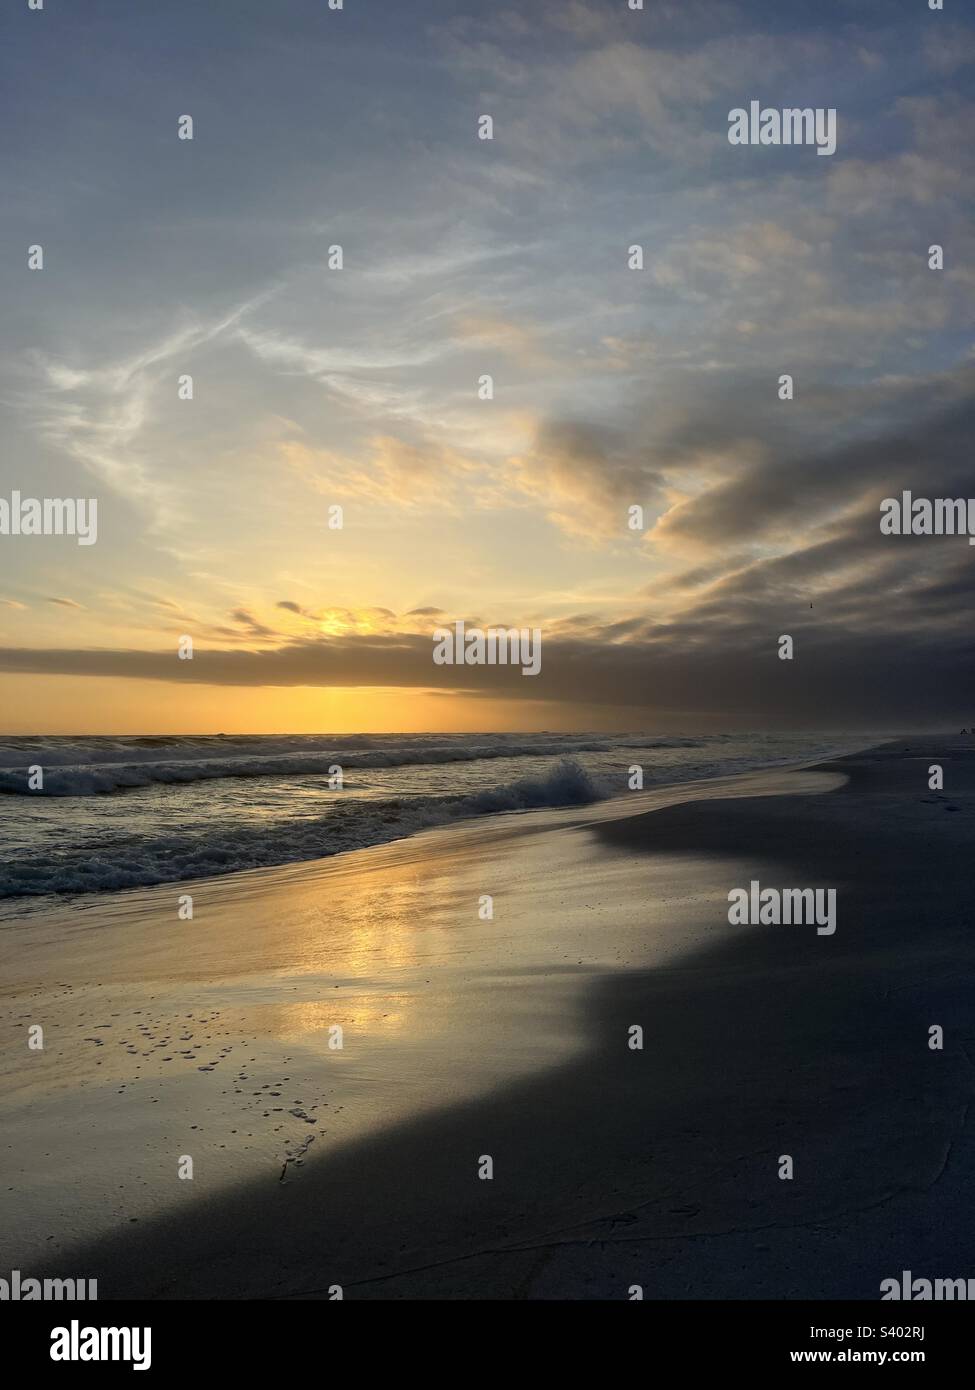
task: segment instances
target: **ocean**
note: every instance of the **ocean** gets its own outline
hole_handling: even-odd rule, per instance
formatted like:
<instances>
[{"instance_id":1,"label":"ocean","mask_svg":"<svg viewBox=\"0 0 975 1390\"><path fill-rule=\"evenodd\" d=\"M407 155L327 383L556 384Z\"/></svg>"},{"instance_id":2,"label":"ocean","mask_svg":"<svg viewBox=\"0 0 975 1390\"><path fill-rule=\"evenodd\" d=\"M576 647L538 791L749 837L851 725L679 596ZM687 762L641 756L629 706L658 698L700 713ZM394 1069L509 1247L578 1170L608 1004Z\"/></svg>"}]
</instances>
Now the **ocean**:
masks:
<instances>
[{"instance_id":1,"label":"ocean","mask_svg":"<svg viewBox=\"0 0 975 1390\"><path fill-rule=\"evenodd\" d=\"M644 788L829 757L864 745L863 734L722 734L706 736L466 733L462 734L301 736L8 737L0 739L0 896L12 907L58 894L93 894L309 860L378 844L459 819L548 807L564 807L629 795L629 768L643 768ZM28 767L43 768L43 789L29 790ZM329 786L329 768L342 768L342 789Z\"/></svg>"}]
</instances>

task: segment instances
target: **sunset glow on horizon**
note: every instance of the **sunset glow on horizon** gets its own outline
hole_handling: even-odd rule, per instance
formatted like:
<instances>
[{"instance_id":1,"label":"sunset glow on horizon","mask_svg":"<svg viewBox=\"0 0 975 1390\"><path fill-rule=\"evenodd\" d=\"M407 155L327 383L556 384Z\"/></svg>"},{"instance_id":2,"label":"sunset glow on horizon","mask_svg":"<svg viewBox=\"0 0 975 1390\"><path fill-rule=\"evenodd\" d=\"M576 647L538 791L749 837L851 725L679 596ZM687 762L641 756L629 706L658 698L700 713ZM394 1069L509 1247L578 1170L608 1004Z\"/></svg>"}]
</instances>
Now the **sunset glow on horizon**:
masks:
<instances>
[{"instance_id":1,"label":"sunset glow on horizon","mask_svg":"<svg viewBox=\"0 0 975 1390\"><path fill-rule=\"evenodd\" d=\"M710 6L704 28L680 7L541 3L534 21L465 4L347 5L340 17L296 3L294 31L271 7L243 0L228 27L221 6L196 8L186 28L151 10L116 25L112 4L59 15L56 47L27 10L14 18L0 62L19 159L17 201L6 206L3 266L4 497L97 500L97 538L0 536L0 707L8 730L59 731L827 727L968 721L957 671L971 667L967 618L955 600L969 589L973 551L950 543L911 548L879 533L879 504L901 487L952 493L969 471L973 389L971 230L960 191L973 163L967 31L885 11L823 27L756 5ZM437 671L430 658L433 629L455 620L539 629L545 646L541 674ZM827 150L728 142L729 110L800 100L822 87L839 119ZM780 634L791 634L810 678L798 682L775 656ZM877 623L876 595L897 594L898 632ZM46 71L45 103L31 102L30 73ZM942 267L928 267L934 228L947 248ZM177 134L182 111L193 112L192 140ZM89 101L93 69L109 107Z\"/></svg>"}]
</instances>

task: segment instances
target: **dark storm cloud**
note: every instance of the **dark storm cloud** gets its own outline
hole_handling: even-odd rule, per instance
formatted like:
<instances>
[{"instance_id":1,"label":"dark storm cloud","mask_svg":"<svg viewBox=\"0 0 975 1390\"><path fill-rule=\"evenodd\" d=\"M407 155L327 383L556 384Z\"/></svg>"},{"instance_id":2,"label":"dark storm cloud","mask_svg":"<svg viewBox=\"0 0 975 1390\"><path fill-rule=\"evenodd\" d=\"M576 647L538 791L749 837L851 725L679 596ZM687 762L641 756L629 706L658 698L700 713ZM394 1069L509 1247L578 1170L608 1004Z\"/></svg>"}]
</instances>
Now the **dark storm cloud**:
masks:
<instances>
[{"instance_id":1,"label":"dark storm cloud","mask_svg":"<svg viewBox=\"0 0 975 1390\"><path fill-rule=\"evenodd\" d=\"M197 651L192 662L179 662L171 652L0 650L0 670L10 673L97 676L225 686L407 687L433 691L460 690L473 696L619 707L624 710L681 712L691 724L712 709L715 689L721 692L724 718L739 725L768 720L826 725L876 721L880 710L887 724L968 720L975 697L975 648L966 614L911 632L909 641L897 633L902 599L893 596L885 602L887 625L882 631L845 629L829 612L820 615L799 603L780 602L777 614L732 607L733 623L717 612L641 641L543 640L541 673L532 679L511 668L433 666L431 640L418 636L379 639L356 637L292 644L268 651ZM786 663L777 659L777 638L785 630L797 641L797 659Z\"/></svg>"},{"instance_id":2,"label":"dark storm cloud","mask_svg":"<svg viewBox=\"0 0 975 1390\"><path fill-rule=\"evenodd\" d=\"M660 537L688 538L719 545L733 538L755 539L786 524L807 525L809 516L848 506L871 488L890 493L906 487L923 496L949 496L970 477L971 441L975 423L975 397L897 431L809 455L790 456L783 452L746 468L741 475L670 512L659 528Z\"/></svg>"}]
</instances>

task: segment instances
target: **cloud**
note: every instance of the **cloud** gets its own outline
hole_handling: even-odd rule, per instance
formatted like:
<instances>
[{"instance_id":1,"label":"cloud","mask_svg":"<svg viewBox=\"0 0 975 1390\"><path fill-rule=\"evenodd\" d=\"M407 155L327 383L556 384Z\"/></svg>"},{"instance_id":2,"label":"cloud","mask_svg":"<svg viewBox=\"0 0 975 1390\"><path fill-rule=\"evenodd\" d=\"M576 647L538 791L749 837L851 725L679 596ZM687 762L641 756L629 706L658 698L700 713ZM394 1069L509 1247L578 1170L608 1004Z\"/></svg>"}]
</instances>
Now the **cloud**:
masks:
<instances>
[{"instance_id":1,"label":"cloud","mask_svg":"<svg viewBox=\"0 0 975 1390\"><path fill-rule=\"evenodd\" d=\"M263 624L247 610L242 608L236 608L230 615L233 621L241 627L248 636L258 638L271 638L280 637L281 634Z\"/></svg>"},{"instance_id":2,"label":"cloud","mask_svg":"<svg viewBox=\"0 0 975 1390\"><path fill-rule=\"evenodd\" d=\"M299 441L281 443L280 452L287 465L319 493L331 499L357 497L392 506L411 508L437 506L445 509L456 505L457 495L465 483L473 483L481 468L478 463L440 441L424 437L415 443L398 436L383 434L369 439L362 457L341 457L329 450L313 448Z\"/></svg>"},{"instance_id":3,"label":"cloud","mask_svg":"<svg viewBox=\"0 0 975 1390\"><path fill-rule=\"evenodd\" d=\"M661 496L662 476L653 463L623 432L604 425L570 420L550 420L540 423L531 450L509 461L509 479L514 486L546 507L551 520L567 532L587 539L617 537L625 533L628 505L652 506Z\"/></svg>"},{"instance_id":4,"label":"cloud","mask_svg":"<svg viewBox=\"0 0 975 1390\"><path fill-rule=\"evenodd\" d=\"M148 437L164 384L175 390L174 368L185 369L192 354L238 330L243 319L271 297L266 290L207 322L192 319L125 357L82 368L39 348L31 355L47 386L32 385L17 404L40 440L71 460L81 463L94 478L139 509L151 526L163 528L178 515L179 484L154 456Z\"/></svg>"},{"instance_id":5,"label":"cloud","mask_svg":"<svg viewBox=\"0 0 975 1390\"><path fill-rule=\"evenodd\" d=\"M434 667L429 636L360 637L292 644L270 651L196 651L193 662L177 662L170 652L0 649L0 672L109 677L233 687L391 687L462 692L471 697L560 702L616 708L652 717L654 711L682 711L688 728L714 714L713 690L722 691L722 719L727 727L763 721L841 727L844 719L876 724L881 709L885 720L933 725L961 718L975 672L975 659L964 620L949 635L918 632L908 645L896 631L864 632L852 643L837 625L804 608L780 605L777 623L701 624L635 641L543 639L541 674L526 679L515 667ZM790 631L797 641L797 665L777 660L779 632Z\"/></svg>"},{"instance_id":6,"label":"cloud","mask_svg":"<svg viewBox=\"0 0 975 1390\"><path fill-rule=\"evenodd\" d=\"M905 407L923 408L924 387L899 385L900 409L906 415L898 427L830 447L789 450L774 438L767 444L759 443L757 457L740 465L734 475L670 509L657 522L651 538L660 542L736 548L772 539L789 546L789 534L803 531L817 520L850 508L878 489L885 495L909 485L920 495L957 495L952 489L963 484L975 419L975 374L968 368L929 386L927 394L933 400L948 386L963 399L911 421ZM720 445L720 422L712 422L714 448ZM835 429L837 412L826 414ZM790 410L794 403L782 403L782 410Z\"/></svg>"},{"instance_id":7,"label":"cloud","mask_svg":"<svg viewBox=\"0 0 975 1390\"><path fill-rule=\"evenodd\" d=\"M970 355L975 248L963 192L975 173L967 76L973 27L873 0L846 6L840 23L809 7L657 0L636 14L620 0L541 0L529 7L443 4L429 27L403 21L401 62L388 70L388 101L348 123L348 101L375 79L371 45L353 45L327 91L311 80L323 50L295 33L259 116L244 113L247 159L226 164L219 140L146 162L141 127L120 122L109 145L88 138L91 108L68 63L54 103L34 110L35 161L24 172L22 204L42 226L58 215L52 187L68 196L74 235L49 261L58 292L46 308L34 276L9 276L4 353L25 372L9 456L56 496L96 479L105 502L99 547L52 558L44 589L80 596L91 653L63 643L72 600L42 600L35 575L4 572L3 590L29 595L38 618L35 654L7 648L5 662L217 684L374 683L489 693L673 709L838 714L872 691L878 710L940 710L970 670L962 617L971 596L972 552L959 543L885 542L876 528L878 498L899 488L967 496L975 360ZM544 629L543 677L431 670L428 630L464 604ZM728 146L726 112L751 97L840 107L841 145L834 159ZM193 70L209 74L210 126L240 102L207 27L194 38ZM110 89L140 99L119 77L139 70L143 32L126 24L98 51L111 66ZM254 11L234 32L239 73L267 74L268 15ZM199 659L184 664L138 647L165 644L169 631L193 632ZM800 682L769 655L776 633L800 632ZM322 545L323 500L350 502L340 543ZM164 94L185 67L186 56L162 53L156 81ZM896 650L898 641L948 683L945 697ZM195 373L195 401L177 403L174 383L183 370ZM335 240L345 245L345 270L327 271L322 251ZM476 141L477 112L495 114L495 141ZM496 400L475 399L480 372L496 376ZM928 243L945 245L945 271L927 269ZM628 531L627 508L644 507L647 532ZM777 378L794 375L796 400L778 401ZM627 270L627 247L644 246L645 270ZM386 596L423 603L403 614L380 605ZM23 546L3 560L28 569L37 555ZM15 101L30 103L27 63Z\"/></svg>"}]
</instances>

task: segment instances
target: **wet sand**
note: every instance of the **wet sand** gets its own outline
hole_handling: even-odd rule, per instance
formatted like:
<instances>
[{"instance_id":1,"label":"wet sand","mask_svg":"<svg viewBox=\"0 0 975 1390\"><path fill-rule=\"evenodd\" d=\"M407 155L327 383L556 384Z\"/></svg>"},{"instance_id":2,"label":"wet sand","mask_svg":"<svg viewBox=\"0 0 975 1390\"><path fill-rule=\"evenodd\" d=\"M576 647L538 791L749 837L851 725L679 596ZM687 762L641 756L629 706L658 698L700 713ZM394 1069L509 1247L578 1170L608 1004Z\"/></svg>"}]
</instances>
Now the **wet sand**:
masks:
<instances>
[{"instance_id":1,"label":"wet sand","mask_svg":"<svg viewBox=\"0 0 975 1390\"><path fill-rule=\"evenodd\" d=\"M498 817L319 863L65 905L0 930L5 1046L0 1080L0 1180L5 1269L99 1279L99 1297L324 1297L337 1284L348 1297L625 1298L634 1284L649 1298L878 1298L880 1281L908 1268L925 1277L967 1277L975 1268L966 1196L973 1160L968 1110L975 1073L975 972L969 891L975 819L975 750L970 739L915 739L805 771L763 773L680 787L588 810ZM809 926L729 926L727 892L754 879L763 885L836 888L837 932L827 938ZM929 792L927 767L943 763L946 791ZM26 1050L29 1024L45 1027L44 1052ZM193 892L194 920L178 919L178 895ZM928 1049L928 1028L944 1027L944 1051ZM493 921L478 914L482 895L493 896ZM781 1156L792 1156L793 1180L779 1179ZM643 1050L628 1046L633 1024L643 1028ZM177 1177L183 1157L193 1157L193 1180Z\"/></svg>"}]
</instances>

